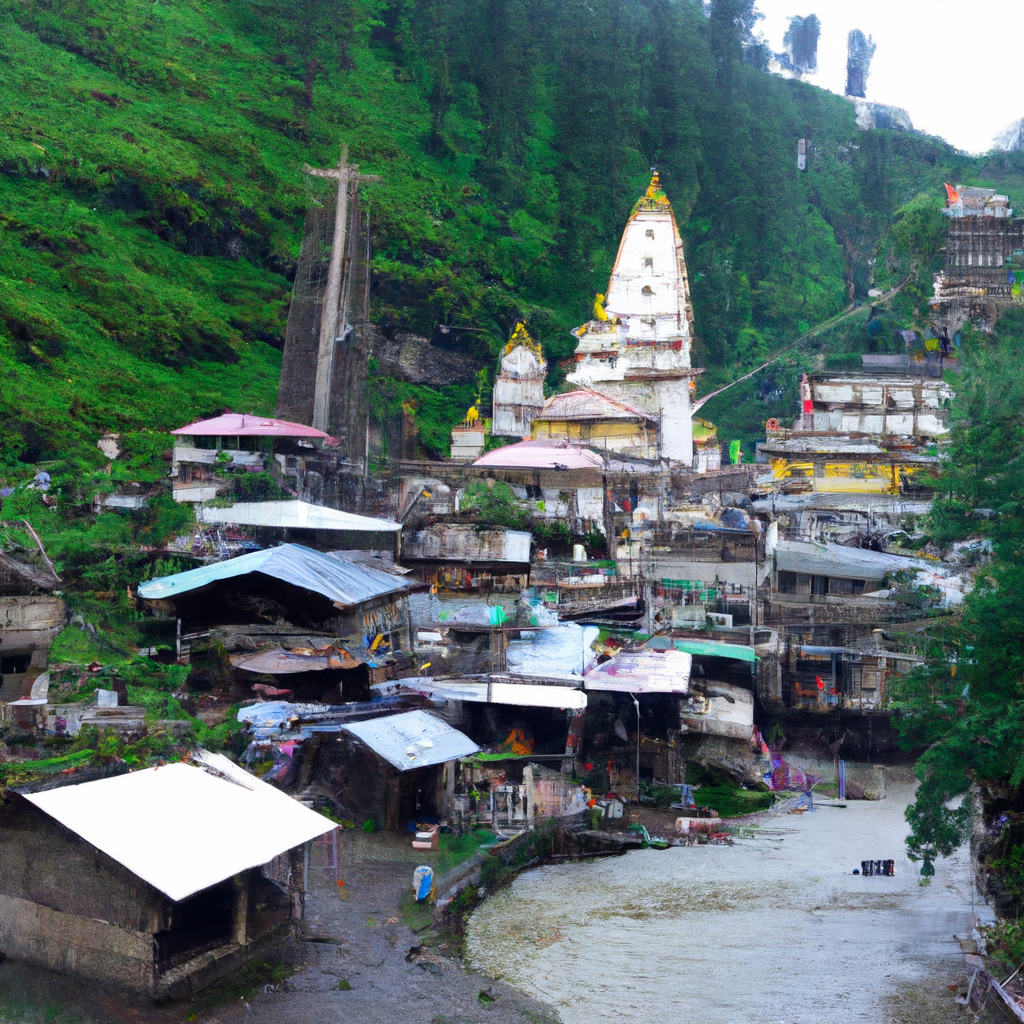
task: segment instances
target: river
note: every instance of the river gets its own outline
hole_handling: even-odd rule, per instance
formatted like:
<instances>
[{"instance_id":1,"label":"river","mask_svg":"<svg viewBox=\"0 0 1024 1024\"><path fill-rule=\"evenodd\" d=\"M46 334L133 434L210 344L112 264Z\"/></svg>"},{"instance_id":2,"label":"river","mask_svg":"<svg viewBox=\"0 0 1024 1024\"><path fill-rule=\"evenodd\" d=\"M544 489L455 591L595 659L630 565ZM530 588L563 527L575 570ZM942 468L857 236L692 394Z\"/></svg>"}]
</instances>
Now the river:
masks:
<instances>
[{"instance_id":1,"label":"river","mask_svg":"<svg viewBox=\"0 0 1024 1024\"><path fill-rule=\"evenodd\" d=\"M947 986L967 969L953 934L971 928L972 900L967 849L939 862L932 884L921 887L917 867L906 858L904 811L913 794L913 779L892 771L885 801L850 801L845 808L819 805L814 813L780 815L765 822L756 838L738 839L734 846L702 846L631 852L623 857L542 867L525 873L482 905L473 916L467 941L473 966L516 985L557 1008L565 1024L620 1023L625 1009L646 1024L686 1024L711 1021L768 1024L935 1024L964 1020ZM865 877L851 873L864 858L896 860L896 877Z\"/></svg>"}]
</instances>

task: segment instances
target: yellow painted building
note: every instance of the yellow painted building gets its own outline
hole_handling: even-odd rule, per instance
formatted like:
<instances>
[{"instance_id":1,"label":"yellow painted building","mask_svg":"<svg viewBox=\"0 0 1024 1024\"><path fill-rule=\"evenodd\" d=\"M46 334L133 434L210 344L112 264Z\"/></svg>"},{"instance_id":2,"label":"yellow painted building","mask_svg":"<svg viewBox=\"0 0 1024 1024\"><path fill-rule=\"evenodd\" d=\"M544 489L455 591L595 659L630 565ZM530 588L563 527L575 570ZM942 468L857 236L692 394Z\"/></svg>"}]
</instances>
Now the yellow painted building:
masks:
<instances>
[{"instance_id":1,"label":"yellow painted building","mask_svg":"<svg viewBox=\"0 0 1024 1024\"><path fill-rule=\"evenodd\" d=\"M580 389L550 398L531 424L531 437L537 441L550 438L577 441L590 447L648 458L656 458L658 454L658 425L655 417L589 389Z\"/></svg>"},{"instance_id":2,"label":"yellow painted building","mask_svg":"<svg viewBox=\"0 0 1024 1024\"><path fill-rule=\"evenodd\" d=\"M928 487L927 479L934 471L933 466L908 463L895 455L891 460L869 461L861 459L840 460L835 457L811 461L804 455L789 457L769 457L769 464L774 479L784 492L871 493L897 495L907 487Z\"/></svg>"}]
</instances>

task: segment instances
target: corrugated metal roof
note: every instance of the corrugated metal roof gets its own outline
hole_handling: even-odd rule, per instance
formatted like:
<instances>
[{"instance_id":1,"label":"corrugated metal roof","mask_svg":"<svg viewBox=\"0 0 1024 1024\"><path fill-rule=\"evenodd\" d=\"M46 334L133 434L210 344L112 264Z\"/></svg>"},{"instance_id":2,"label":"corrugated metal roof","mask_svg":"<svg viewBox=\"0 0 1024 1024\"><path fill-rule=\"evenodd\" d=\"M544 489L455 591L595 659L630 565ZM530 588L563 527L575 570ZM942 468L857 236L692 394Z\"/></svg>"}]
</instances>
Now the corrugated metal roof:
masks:
<instances>
[{"instance_id":1,"label":"corrugated metal roof","mask_svg":"<svg viewBox=\"0 0 1024 1024\"><path fill-rule=\"evenodd\" d=\"M575 447L564 441L531 441L517 443L493 450L473 462L472 466L517 469L603 469L603 463L599 455L587 450Z\"/></svg>"},{"instance_id":2,"label":"corrugated metal roof","mask_svg":"<svg viewBox=\"0 0 1024 1024\"><path fill-rule=\"evenodd\" d=\"M597 690L636 693L688 693L692 661L692 655L676 650L661 650L646 648L633 651L621 651L605 662L591 670L584 677L584 685L587 690Z\"/></svg>"},{"instance_id":3,"label":"corrugated metal roof","mask_svg":"<svg viewBox=\"0 0 1024 1024\"><path fill-rule=\"evenodd\" d=\"M428 712L416 710L386 717L342 726L343 730L358 738L380 756L401 771L440 764L476 753L481 748L462 733Z\"/></svg>"},{"instance_id":4,"label":"corrugated metal roof","mask_svg":"<svg viewBox=\"0 0 1024 1024\"><path fill-rule=\"evenodd\" d=\"M544 420L589 421L594 420L644 420L656 423L656 418L621 402L612 399L598 392L587 389L578 389L573 391L553 396L546 402L542 412L535 419Z\"/></svg>"},{"instance_id":5,"label":"corrugated metal roof","mask_svg":"<svg viewBox=\"0 0 1024 1024\"><path fill-rule=\"evenodd\" d=\"M223 759L204 753L204 759L222 778L196 767L178 763L24 796L28 801L176 902L249 868L265 864L278 855L331 830L335 824Z\"/></svg>"},{"instance_id":6,"label":"corrugated metal roof","mask_svg":"<svg viewBox=\"0 0 1024 1024\"><path fill-rule=\"evenodd\" d=\"M909 569L935 571L941 566L924 560L848 547L832 543L822 544L799 541L779 541L776 550L776 566L779 571L853 579L880 580L890 573Z\"/></svg>"},{"instance_id":7,"label":"corrugated metal roof","mask_svg":"<svg viewBox=\"0 0 1024 1024\"><path fill-rule=\"evenodd\" d=\"M249 436L300 437L310 439L332 440L327 434L310 426L274 418L232 413L228 412L218 417L194 422L170 432L179 436Z\"/></svg>"},{"instance_id":8,"label":"corrugated metal roof","mask_svg":"<svg viewBox=\"0 0 1024 1024\"><path fill-rule=\"evenodd\" d=\"M788 439L773 439L761 443L760 449L767 454L833 456L838 459L856 456L873 456L886 457L888 461L899 463L926 464L938 464L938 457L924 454L919 450L888 449L870 441L856 441L840 437L830 437L817 434L802 436L797 434Z\"/></svg>"},{"instance_id":9,"label":"corrugated metal roof","mask_svg":"<svg viewBox=\"0 0 1024 1024\"><path fill-rule=\"evenodd\" d=\"M197 518L202 522L213 524L245 525L263 527L367 532L399 532L402 528L401 523L358 515L297 500L286 501L242 502L227 508L200 506L197 510Z\"/></svg>"},{"instance_id":10,"label":"corrugated metal roof","mask_svg":"<svg viewBox=\"0 0 1024 1024\"><path fill-rule=\"evenodd\" d=\"M261 573L318 594L343 606L354 606L376 598L405 591L410 585L396 577L352 562L338 555L326 554L298 544L285 544L275 548L254 552L224 561L140 584L138 591L140 597L149 600L171 599L223 580L255 573Z\"/></svg>"}]
</instances>

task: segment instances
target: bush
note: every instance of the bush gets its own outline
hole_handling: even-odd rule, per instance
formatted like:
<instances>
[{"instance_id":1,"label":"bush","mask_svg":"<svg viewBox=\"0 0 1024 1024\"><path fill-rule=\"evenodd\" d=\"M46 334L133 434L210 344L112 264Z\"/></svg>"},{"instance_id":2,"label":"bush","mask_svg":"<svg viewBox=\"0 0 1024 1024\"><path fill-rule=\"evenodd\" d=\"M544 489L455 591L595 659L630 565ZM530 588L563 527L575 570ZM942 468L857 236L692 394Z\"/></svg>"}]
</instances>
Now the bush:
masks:
<instances>
[{"instance_id":1,"label":"bush","mask_svg":"<svg viewBox=\"0 0 1024 1024\"><path fill-rule=\"evenodd\" d=\"M480 874L480 886L489 890L500 886L511 878L513 871L505 863L503 859L495 852L489 852L481 863Z\"/></svg>"},{"instance_id":2,"label":"bush","mask_svg":"<svg viewBox=\"0 0 1024 1024\"><path fill-rule=\"evenodd\" d=\"M272 474L266 470L252 473L245 472L231 474L230 492L233 499L238 502L254 502L284 500L292 496L282 488Z\"/></svg>"}]
</instances>

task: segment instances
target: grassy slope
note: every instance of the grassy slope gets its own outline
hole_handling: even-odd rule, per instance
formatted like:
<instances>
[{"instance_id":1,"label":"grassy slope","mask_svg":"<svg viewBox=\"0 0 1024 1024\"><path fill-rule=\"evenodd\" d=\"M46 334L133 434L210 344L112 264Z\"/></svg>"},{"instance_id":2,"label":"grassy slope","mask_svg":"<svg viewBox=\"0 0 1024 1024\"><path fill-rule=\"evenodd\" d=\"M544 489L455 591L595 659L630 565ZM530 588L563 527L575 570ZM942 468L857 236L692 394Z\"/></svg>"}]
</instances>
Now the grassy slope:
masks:
<instances>
[{"instance_id":1,"label":"grassy slope","mask_svg":"<svg viewBox=\"0 0 1024 1024\"><path fill-rule=\"evenodd\" d=\"M88 58L65 50L90 37L82 25L36 8L31 33L4 19L0 45L6 73L0 79L0 170L0 371L5 376L0 402L4 462L76 454L89 459L93 440L104 430L151 424L163 429L225 406L267 413L274 405L289 287L283 274L297 253L305 207L326 186L302 173L302 165L336 162L338 138L344 136L367 171L387 162L386 185L372 191L371 216L392 237L430 242L440 222L438 211L460 179L457 167L430 175L429 159L415 153L426 115L414 89L396 81L392 66L364 48L345 82L318 83L316 108L297 117L296 82L269 60L275 40L261 38L255 21L239 26L226 4L117 5L117 17L100 17ZM482 235L475 203L464 203L456 232ZM403 263L391 268L386 247L379 260L400 279Z\"/></svg>"}]
</instances>

